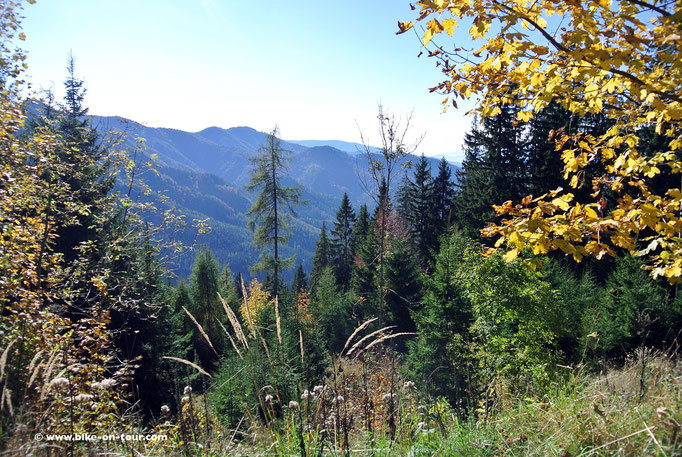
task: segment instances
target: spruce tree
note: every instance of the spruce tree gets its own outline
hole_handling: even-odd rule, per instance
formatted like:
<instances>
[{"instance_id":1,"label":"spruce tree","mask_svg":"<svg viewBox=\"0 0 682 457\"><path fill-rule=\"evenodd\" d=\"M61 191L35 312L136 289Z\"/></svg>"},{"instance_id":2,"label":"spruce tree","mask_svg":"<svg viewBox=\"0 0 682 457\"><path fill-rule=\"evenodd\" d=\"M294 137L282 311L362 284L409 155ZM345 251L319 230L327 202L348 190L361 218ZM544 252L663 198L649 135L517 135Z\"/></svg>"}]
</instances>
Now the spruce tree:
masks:
<instances>
[{"instance_id":1,"label":"spruce tree","mask_svg":"<svg viewBox=\"0 0 682 457\"><path fill-rule=\"evenodd\" d=\"M312 308L319 322L328 348L331 353L339 353L343 348L345 342L352 331L350 327L350 310L345 295L339 289L336 280L333 268L330 265L321 272L312 300Z\"/></svg>"},{"instance_id":2,"label":"spruce tree","mask_svg":"<svg viewBox=\"0 0 682 457\"><path fill-rule=\"evenodd\" d=\"M322 273L325 268L330 265L332 253L331 252L331 245L326 232L326 224L323 222L319 238L316 244L316 249L312 263L311 281L313 290L315 288Z\"/></svg>"},{"instance_id":3,"label":"spruce tree","mask_svg":"<svg viewBox=\"0 0 682 457\"><path fill-rule=\"evenodd\" d=\"M433 206L435 213L434 222L436 239L440 238L452 221L452 205L455 193L455 188L450 167L445 158L442 158L439 164L437 177L433 180L433 191L432 196L433 202Z\"/></svg>"},{"instance_id":4,"label":"spruce tree","mask_svg":"<svg viewBox=\"0 0 682 457\"><path fill-rule=\"evenodd\" d=\"M477 238L480 230L493 216L491 205L493 201L486 170L485 157L479 148L467 146L465 150L465 157L462 163L462 168L457 171L457 189L453 204L456 225L469 237Z\"/></svg>"},{"instance_id":5,"label":"spruce tree","mask_svg":"<svg viewBox=\"0 0 682 457\"><path fill-rule=\"evenodd\" d=\"M356 313L358 318L363 319L370 317L375 317L380 303L379 295L380 295L379 289L378 268L380 243L379 242L379 232L375 219L369 225L366 236L361 241L358 245L357 250L356 259L353 266L351 283L352 289L360 298L359 305Z\"/></svg>"},{"instance_id":6,"label":"spruce tree","mask_svg":"<svg viewBox=\"0 0 682 457\"><path fill-rule=\"evenodd\" d=\"M223 333L218 322L224 315L218 296L220 279L220 269L218 263L213 254L207 247L197 253L190 278L190 284L192 304L188 310L202 327L212 343L213 349L208 343L191 319L188 325L192 329L193 337L193 344L201 362L206 367L211 367L217 359L223 348Z\"/></svg>"},{"instance_id":7,"label":"spruce tree","mask_svg":"<svg viewBox=\"0 0 682 457\"><path fill-rule=\"evenodd\" d=\"M412 240L421 263L425 266L431 263L432 259L431 251L437 248L436 219L435 221L436 211L433 195L433 184L430 166L423 153L414 169L412 180L408 180L408 186L406 192L406 221L409 227Z\"/></svg>"},{"instance_id":8,"label":"spruce tree","mask_svg":"<svg viewBox=\"0 0 682 457\"><path fill-rule=\"evenodd\" d=\"M403 220L408 221L410 217L411 198L410 197L410 181L408 173L406 172L400 182L397 189L395 198L397 203L396 207L396 211Z\"/></svg>"},{"instance_id":9,"label":"spruce tree","mask_svg":"<svg viewBox=\"0 0 682 457\"><path fill-rule=\"evenodd\" d=\"M362 243L367 236L369 231L370 221L370 217L368 209L366 204L362 204L360 208L356 220L356 222L353 228L353 237L356 248Z\"/></svg>"},{"instance_id":10,"label":"spruce tree","mask_svg":"<svg viewBox=\"0 0 682 457\"><path fill-rule=\"evenodd\" d=\"M355 248L355 243L353 237L353 230L356 218L355 213L351 205L347 194L345 192L340 207L337 213L330 239L331 253L337 284L345 290L349 287L352 265L354 260Z\"/></svg>"},{"instance_id":11,"label":"spruce tree","mask_svg":"<svg viewBox=\"0 0 682 457\"><path fill-rule=\"evenodd\" d=\"M237 282L237 277L233 276L229 266L225 265L223 268L218 280L218 291L225 302L234 310L239 308L242 302L240 294L241 292L241 284ZM224 333L219 337L224 341L226 340ZM219 312L221 319L225 317ZM224 343L227 347L227 342Z\"/></svg>"},{"instance_id":12,"label":"spruce tree","mask_svg":"<svg viewBox=\"0 0 682 457\"><path fill-rule=\"evenodd\" d=\"M281 271L294 263L293 257L282 260L279 250L280 245L288 240L291 229L289 223L291 216L296 217L294 206L303 203L300 199L301 192L300 187L286 187L282 185L282 173L287 169L290 152L282 148L278 128L276 127L267 135L265 144L260 147L257 155L251 159L253 167L249 183L246 188L250 191L260 190L255 202L246 214L250 217L249 228L255 230L253 240L256 247L262 249L260 261L253 267L254 271L268 271L272 273L273 289L273 295L277 297ZM267 252L265 248L272 251Z\"/></svg>"},{"instance_id":13,"label":"spruce tree","mask_svg":"<svg viewBox=\"0 0 682 457\"><path fill-rule=\"evenodd\" d=\"M54 125L62 145L58 154L59 159L68 166L68 172L59 177L73 199L85 209L78 212L74 223L59 224L56 250L64 254L66 260L74 260L83 252L80 248L82 242L90 241L90 247L102 251L106 242L102 238L102 234L111 230L111 221L102 220L100 216L104 211L104 206L110 206L109 194L113 188L115 178L111 162L106 158L107 152L101 145L101 139L96 131L89 126L88 109L84 104L86 91L83 80L76 77L74 56L69 55L67 66L67 77L64 83L66 94L63 102L60 106L60 112L54 111L55 119L47 119L43 121ZM97 230L107 223L107 230ZM95 251L89 255L98 255Z\"/></svg>"},{"instance_id":14,"label":"spruce tree","mask_svg":"<svg viewBox=\"0 0 682 457\"><path fill-rule=\"evenodd\" d=\"M529 123L528 160L527 164L528 180L528 193L537 196L567 184L563 178L563 172L564 164L561 158L561 151L557 151L554 142L549 139L552 132L564 131L569 134L573 128L578 128L579 120L577 116L572 114L556 103L553 103L537 113Z\"/></svg>"},{"instance_id":15,"label":"spruce tree","mask_svg":"<svg viewBox=\"0 0 682 457\"><path fill-rule=\"evenodd\" d=\"M412 378L424 380L425 391L434 397L445 396L454 404L466 397L466 362L462 342L467 336L472 317L471 308L458 276L468 242L461 234L453 233L444 238L436 257L432 275L425 278L425 290L420 307L415 308L412 315L416 325L418 336L408 344L407 366Z\"/></svg>"},{"instance_id":16,"label":"spruce tree","mask_svg":"<svg viewBox=\"0 0 682 457\"><path fill-rule=\"evenodd\" d=\"M422 284L420 266L408 238L398 237L393 237L389 254L386 260L386 277L387 287L386 302L389 316L388 323L396 326L398 332L413 332L416 328L412 318L412 313L420 299Z\"/></svg>"},{"instance_id":17,"label":"spruce tree","mask_svg":"<svg viewBox=\"0 0 682 457\"><path fill-rule=\"evenodd\" d=\"M171 306L171 288L162 282L166 269L159 260L157 247L152 242L148 226L145 226L140 247L133 251L136 256L132 259L124 259L121 265L116 265L115 270L126 268L128 288L119 297L132 303L124 310L115 309L112 313L111 327L116 331L116 343L127 360L135 360L139 358L142 362L133 375L132 381L143 414L156 414L160 406L173 394L172 381L173 366L168 366L161 358L166 355L185 356L174 352L178 347L176 342L182 340L182 327L173 317L173 310Z\"/></svg>"},{"instance_id":18,"label":"spruce tree","mask_svg":"<svg viewBox=\"0 0 682 457\"><path fill-rule=\"evenodd\" d=\"M294 297L302 291L307 290L308 286L308 279L306 273L304 272L302 264L299 265L296 271L292 282L291 291Z\"/></svg>"},{"instance_id":19,"label":"spruce tree","mask_svg":"<svg viewBox=\"0 0 682 457\"><path fill-rule=\"evenodd\" d=\"M135 269L127 264L136 261L136 241L130 235L124 239L116 239L122 231L112 190L115 180L115 171L97 132L90 127L84 102L86 93L83 80L76 77L74 57L70 55L67 64L67 77L64 83L66 95L62 104L56 109L51 106L40 115L32 118L24 135L31 135L38 131L56 138L56 147L41 177L51 193L44 216L47 222L56 226L55 235L49 240L45 238L40 256L50 250L61 255L67 269L65 276L70 291L66 314L72 317L82 317L88 314L95 304L110 300L111 295L105 294L106 286L117 281L128 279L119 274L118 267L124 274ZM127 244L125 253L113 252L122 241ZM132 285L114 286L119 296ZM41 268L37 269L40 277L50 273ZM116 300L122 304L126 300Z\"/></svg>"},{"instance_id":20,"label":"spruce tree","mask_svg":"<svg viewBox=\"0 0 682 457\"><path fill-rule=\"evenodd\" d=\"M234 278L228 265L223 266L223 267L219 277L218 284L218 288L221 295L225 298L230 295L234 295L236 297L235 285Z\"/></svg>"},{"instance_id":21,"label":"spruce tree","mask_svg":"<svg viewBox=\"0 0 682 457\"><path fill-rule=\"evenodd\" d=\"M501 111L498 115L474 122L472 129L465 137L465 159L462 165L462 170L458 172L458 192L454 202L457 223L469 236L478 237L480 229L493 220L494 216L492 205L501 203L508 200L519 201L527 195L528 187L526 164L526 138L523 126L516 121L516 115L519 109L514 105L500 105Z\"/></svg>"}]
</instances>

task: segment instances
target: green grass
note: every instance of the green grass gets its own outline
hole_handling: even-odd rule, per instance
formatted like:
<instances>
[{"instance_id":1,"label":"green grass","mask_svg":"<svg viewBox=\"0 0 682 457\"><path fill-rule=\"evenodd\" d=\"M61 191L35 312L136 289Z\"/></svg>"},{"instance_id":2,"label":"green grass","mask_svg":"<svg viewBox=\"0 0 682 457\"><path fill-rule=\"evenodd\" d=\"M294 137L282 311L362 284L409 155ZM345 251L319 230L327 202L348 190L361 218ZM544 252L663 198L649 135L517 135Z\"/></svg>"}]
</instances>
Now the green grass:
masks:
<instances>
[{"instance_id":1,"label":"green grass","mask_svg":"<svg viewBox=\"0 0 682 457\"><path fill-rule=\"evenodd\" d=\"M403 417L397 441L388 440L385 433L375 432L373 441L365 430L354 435L351 456L371 456L549 456L571 457L606 456L667 456L682 455L682 444L679 437L682 420L682 364L662 355L654 355L642 349L624 367L599 374L586 374L585 370L561 368L567 372L563 380L552 386L549 392L535 398L518 398L506 393L498 393L487 420L472 417L461 424L452 411L441 409L441 421L434 417L434 407L425 407L414 413L415 417ZM295 429L290 427L288 432L266 445L240 449L246 455L302 455ZM318 438L306 443L307 456L319 455L321 444ZM333 448L330 439L321 455L346 455L342 449ZM503 392L503 382L496 389Z\"/></svg>"},{"instance_id":2,"label":"green grass","mask_svg":"<svg viewBox=\"0 0 682 457\"><path fill-rule=\"evenodd\" d=\"M461 425L453 424L446 433L429 443L428 449L418 455L469 456L642 456L646 455L661 456L682 455L682 445L679 438L682 419L682 365L663 356L655 357L641 350L637 358L629 362L626 367L603 374L589 376L579 372L570 374L542 398L532 399L498 398L492 415L487 421L473 420Z\"/></svg>"},{"instance_id":3,"label":"green grass","mask_svg":"<svg viewBox=\"0 0 682 457\"><path fill-rule=\"evenodd\" d=\"M284 414L268 415L273 420L266 424L256 416L245 417L236 431L221 426L201 397L194 398L193 406L185 405L183 416L158 427L154 432L168 434L170 441L154 447L137 442L132 448L109 449L109 455L175 456L290 456L305 457L328 456L420 457L435 456L464 456L468 457L519 456L595 457L602 456L682 456L680 425L682 421L682 363L668 356L639 349L623 367L596 374L579 367L558 367L565 375L547 391L532 397L520 398L505 389L507 382L496 382L494 399L489 406L487 419L483 411L471 414L462 422L445 401L427 405L415 404L416 396L405 392L396 406L401 415L396 424L395 439L391 440L388 428L375 421L371 433L358 416L349 428L350 453L343 449L342 427L329 427L316 403L301 401L302 410L284 407ZM375 414L385 406L375 402ZM206 414L212 418L207 428ZM349 406L355 399L347 399Z\"/></svg>"}]
</instances>

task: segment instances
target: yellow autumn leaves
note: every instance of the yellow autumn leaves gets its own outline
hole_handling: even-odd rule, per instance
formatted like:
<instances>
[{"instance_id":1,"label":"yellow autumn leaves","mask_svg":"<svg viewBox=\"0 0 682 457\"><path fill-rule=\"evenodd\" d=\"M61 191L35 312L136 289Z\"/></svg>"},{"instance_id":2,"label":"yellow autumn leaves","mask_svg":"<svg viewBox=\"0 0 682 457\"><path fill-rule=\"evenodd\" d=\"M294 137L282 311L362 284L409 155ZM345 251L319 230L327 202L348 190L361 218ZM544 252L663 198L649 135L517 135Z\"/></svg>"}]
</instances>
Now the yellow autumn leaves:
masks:
<instances>
[{"instance_id":1,"label":"yellow autumn leaves","mask_svg":"<svg viewBox=\"0 0 682 457\"><path fill-rule=\"evenodd\" d=\"M565 164L564 175L568 187L592 186L593 203L578 203L563 189L513 205L510 201L495 208L498 215L507 218L484 229L483 236L498 237L496 248L508 247L506 259L511 260L526 248L539 255L558 249L578 260L588 255L600 258L606 254L614 255L616 247L649 257L652 273L676 282L682 279L682 224L680 212L680 190L676 187L662 190L653 182L660 174L677 174L682 170L679 151L682 146L682 60L680 56L682 17L682 5L674 2L621 0L617 1L563 2L520 0L442 0L417 2L419 15L416 21L424 23L423 45L432 47L439 36L453 36L458 23L468 24L468 34L478 49L464 49L456 38L454 52L444 52L443 42L428 54L438 59L445 78L432 89L454 100L476 96L480 101L476 111L483 116L495 116L503 105L512 103L520 106L517 122L529 122L537 112L555 102L579 116L604 114L613 125L602 135L556 132L552 139ZM657 150L640 150L642 132L653 130L660 139ZM585 169L593 163L604 172L587 180ZM399 33L409 30L415 23L408 22L399 24ZM607 206L603 197L608 191L611 203Z\"/></svg>"},{"instance_id":2,"label":"yellow autumn leaves","mask_svg":"<svg viewBox=\"0 0 682 457\"><path fill-rule=\"evenodd\" d=\"M263 287L263 286L257 279L253 279L249 285L248 290L243 290L244 298L242 305L240 307L240 314L251 332L255 332L255 327L259 321L261 313L272 303L270 295Z\"/></svg>"}]
</instances>

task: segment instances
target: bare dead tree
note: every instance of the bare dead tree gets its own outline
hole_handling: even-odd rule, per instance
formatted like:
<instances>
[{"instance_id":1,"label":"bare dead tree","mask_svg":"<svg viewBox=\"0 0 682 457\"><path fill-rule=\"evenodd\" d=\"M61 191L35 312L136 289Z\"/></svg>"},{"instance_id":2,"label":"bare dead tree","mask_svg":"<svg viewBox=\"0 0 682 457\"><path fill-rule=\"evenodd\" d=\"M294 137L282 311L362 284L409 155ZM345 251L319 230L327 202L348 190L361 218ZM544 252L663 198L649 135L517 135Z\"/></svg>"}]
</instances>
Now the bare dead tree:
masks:
<instances>
[{"instance_id":1,"label":"bare dead tree","mask_svg":"<svg viewBox=\"0 0 682 457\"><path fill-rule=\"evenodd\" d=\"M384 110L383 106L379 103L377 119L378 146L373 147L370 140L359 127L360 136L362 145L360 152L367 161L367 170L363 175L358 167L358 175L361 185L367 193L378 205L377 224L379 231L379 254L377 258L379 269L379 325L383 326L385 319L385 301L386 291L384 275L384 265L386 245L386 216L391 212L391 184L399 170L408 163L407 158L416 151L424 137L423 133L414 139L410 139L412 124L413 111L406 115L391 113Z\"/></svg>"}]
</instances>

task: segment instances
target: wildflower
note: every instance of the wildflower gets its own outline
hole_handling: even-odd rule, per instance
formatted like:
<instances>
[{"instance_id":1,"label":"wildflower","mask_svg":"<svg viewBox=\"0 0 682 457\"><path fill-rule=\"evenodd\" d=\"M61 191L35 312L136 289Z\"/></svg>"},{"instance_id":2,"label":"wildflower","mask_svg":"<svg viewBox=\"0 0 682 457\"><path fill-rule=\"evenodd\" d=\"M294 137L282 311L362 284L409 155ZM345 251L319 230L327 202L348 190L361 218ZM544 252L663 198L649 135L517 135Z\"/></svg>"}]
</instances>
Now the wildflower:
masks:
<instances>
[{"instance_id":1,"label":"wildflower","mask_svg":"<svg viewBox=\"0 0 682 457\"><path fill-rule=\"evenodd\" d=\"M306 389L301 396L301 399L304 400L308 399L310 395L310 392Z\"/></svg>"},{"instance_id":2,"label":"wildflower","mask_svg":"<svg viewBox=\"0 0 682 457\"><path fill-rule=\"evenodd\" d=\"M184 403L189 402L190 398L189 396L184 396L183 398L182 396L181 402Z\"/></svg>"},{"instance_id":3,"label":"wildflower","mask_svg":"<svg viewBox=\"0 0 682 457\"><path fill-rule=\"evenodd\" d=\"M116 382L114 379L108 378L98 382L92 383L91 386L94 389L102 390L106 390L114 386L115 386Z\"/></svg>"},{"instance_id":4,"label":"wildflower","mask_svg":"<svg viewBox=\"0 0 682 457\"><path fill-rule=\"evenodd\" d=\"M185 396L190 395L191 391L192 393L192 388L190 386L186 386L183 391L183 393Z\"/></svg>"},{"instance_id":5,"label":"wildflower","mask_svg":"<svg viewBox=\"0 0 682 457\"><path fill-rule=\"evenodd\" d=\"M418 432L419 432L424 435L426 435L431 434L435 432L435 429L431 428L427 428L428 424L424 422L419 422L417 425Z\"/></svg>"},{"instance_id":6,"label":"wildflower","mask_svg":"<svg viewBox=\"0 0 682 457\"><path fill-rule=\"evenodd\" d=\"M271 403L273 400L273 396L269 394L265 396L265 401L269 403Z\"/></svg>"},{"instance_id":7,"label":"wildflower","mask_svg":"<svg viewBox=\"0 0 682 457\"><path fill-rule=\"evenodd\" d=\"M381 398L381 399L383 402L387 402L392 399L394 395L390 393L385 393Z\"/></svg>"},{"instance_id":8,"label":"wildflower","mask_svg":"<svg viewBox=\"0 0 682 457\"><path fill-rule=\"evenodd\" d=\"M291 409L298 409L299 407L299 403L293 400L289 402L288 407Z\"/></svg>"},{"instance_id":9,"label":"wildflower","mask_svg":"<svg viewBox=\"0 0 682 457\"><path fill-rule=\"evenodd\" d=\"M403 386L404 389L410 389L414 387L415 385L415 383L411 381L406 381Z\"/></svg>"},{"instance_id":10,"label":"wildflower","mask_svg":"<svg viewBox=\"0 0 682 457\"><path fill-rule=\"evenodd\" d=\"M77 404L85 403L90 401L93 399L93 395L82 393L81 393L74 397L74 402Z\"/></svg>"},{"instance_id":11,"label":"wildflower","mask_svg":"<svg viewBox=\"0 0 682 457\"><path fill-rule=\"evenodd\" d=\"M340 395L336 397L336 402L339 403L339 404L344 402L345 400L343 396Z\"/></svg>"},{"instance_id":12,"label":"wildflower","mask_svg":"<svg viewBox=\"0 0 682 457\"><path fill-rule=\"evenodd\" d=\"M58 388L63 387L68 387L69 383L68 379L63 377L60 377L53 379L50 384L54 387Z\"/></svg>"},{"instance_id":13,"label":"wildflower","mask_svg":"<svg viewBox=\"0 0 682 457\"><path fill-rule=\"evenodd\" d=\"M321 394L323 392L324 388L322 385L319 385L314 387L313 392L316 394Z\"/></svg>"},{"instance_id":14,"label":"wildflower","mask_svg":"<svg viewBox=\"0 0 682 457\"><path fill-rule=\"evenodd\" d=\"M166 414L170 413L170 408L166 405L162 405L160 409L162 415L166 415Z\"/></svg>"}]
</instances>

